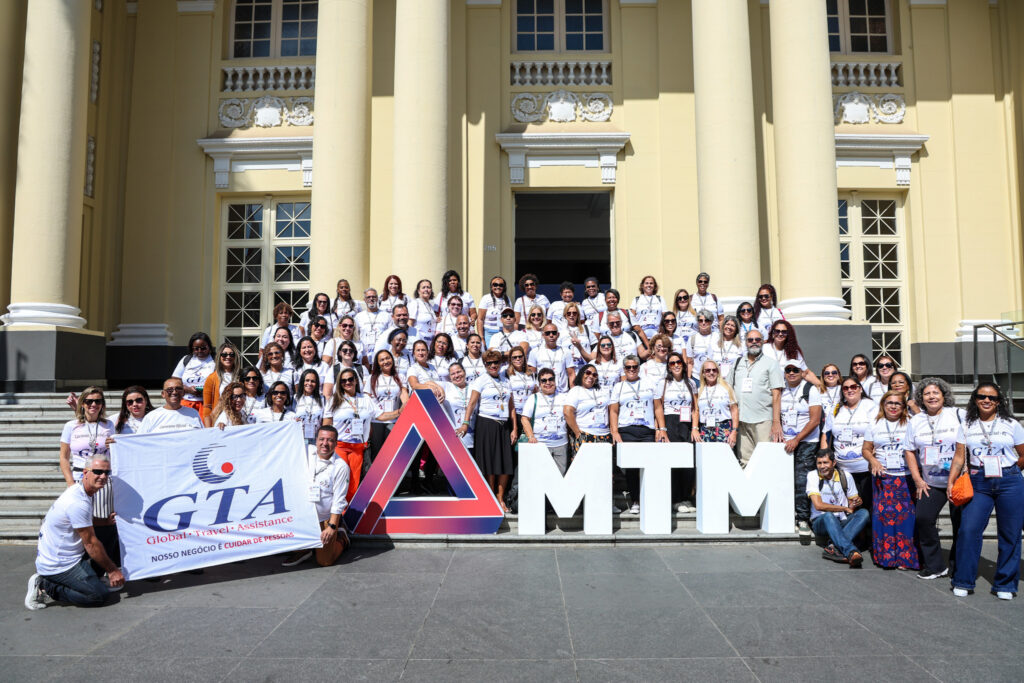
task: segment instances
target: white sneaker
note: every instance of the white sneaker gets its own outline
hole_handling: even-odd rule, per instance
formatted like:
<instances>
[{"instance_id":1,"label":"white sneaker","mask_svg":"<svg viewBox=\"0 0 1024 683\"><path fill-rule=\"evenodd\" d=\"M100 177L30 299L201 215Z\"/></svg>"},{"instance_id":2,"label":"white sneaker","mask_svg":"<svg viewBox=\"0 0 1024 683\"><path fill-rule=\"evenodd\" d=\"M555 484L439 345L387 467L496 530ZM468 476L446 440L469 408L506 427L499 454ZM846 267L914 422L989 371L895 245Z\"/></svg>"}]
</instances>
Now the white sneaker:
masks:
<instances>
[{"instance_id":1,"label":"white sneaker","mask_svg":"<svg viewBox=\"0 0 1024 683\"><path fill-rule=\"evenodd\" d=\"M640 512L640 507L638 504L634 503L634 505L633 503L628 511L632 514L639 514Z\"/></svg>"},{"instance_id":2,"label":"white sneaker","mask_svg":"<svg viewBox=\"0 0 1024 683\"><path fill-rule=\"evenodd\" d=\"M806 521L800 521L797 526L797 533L805 535L810 535L812 532L808 522Z\"/></svg>"},{"instance_id":3,"label":"white sneaker","mask_svg":"<svg viewBox=\"0 0 1024 683\"><path fill-rule=\"evenodd\" d=\"M33 611L46 608L45 595L41 587L41 583L39 574L35 573L28 579L27 590L24 601L26 608Z\"/></svg>"},{"instance_id":4,"label":"white sneaker","mask_svg":"<svg viewBox=\"0 0 1024 683\"><path fill-rule=\"evenodd\" d=\"M696 507L689 502L684 501L677 506L677 512L685 513L696 512Z\"/></svg>"},{"instance_id":5,"label":"white sneaker","mask_svg":"<svg viewBox=\"0 0 1024 683\"><path fill-rule=\"evenodd\" d=\"M1001 600L1006 600L1008 601L1013 599L1015 595L1011 592L1005 591L999 591L994 593L997 598Z\"/></svg>"},{"instance_id":6,"label":"white sneaker","mask_svg":"<svg viewBox=\"0 0 1024 683\"><path fill-rule=\"evenodd\" d=\"M312 557L312 551L303 551L301 550L288 555L282 563L281 567L291 567L296 566L308 560Z\"/></svg>"},{"instance_id":7,"label":"white sneaker","mask_svg":"<svg viewBox=\"0 0 1024 683\"><path fill-rule=\"evenodd\" d=\"M966 589L960 588L953 588L952 592L953 592L954 596L959 597L967 597L970 592Z\"/></svg>"}]
</instances>

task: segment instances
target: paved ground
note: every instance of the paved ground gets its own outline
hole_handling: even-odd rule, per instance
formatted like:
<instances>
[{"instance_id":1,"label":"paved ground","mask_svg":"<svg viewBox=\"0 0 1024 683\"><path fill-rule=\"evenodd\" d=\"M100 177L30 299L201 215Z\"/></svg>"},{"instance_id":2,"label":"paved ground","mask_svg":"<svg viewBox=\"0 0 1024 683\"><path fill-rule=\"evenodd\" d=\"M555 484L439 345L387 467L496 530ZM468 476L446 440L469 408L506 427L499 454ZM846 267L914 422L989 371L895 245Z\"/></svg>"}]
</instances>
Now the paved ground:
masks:
<instances>
[{"instance_id":1,"label":"paved ground","mask_svg":"<svg viewBox=\"0 0 1024 683\"><path fill-rule=\"evenodd\" d=\"M955 601L945 580L922 582L908 573L846 568L820 559L816 550L795 545L750 544L614 548L550 548L353 550L339 567L282 569L273 557L209 570L202 576L178 575L165 584L132 583L117 604L93 610L54 606L32 613L21 606L34 552L30 547L0 546L0 569L7 578L0 588L0 680L252 681L271 680L533 681L656 680L893 680L1020 681L1024 676L1024 598L1006 604L989 595L987 578L971 598ZM991 577L995 547L986 547L982 573Z\"/></svg>"}]
</instances>

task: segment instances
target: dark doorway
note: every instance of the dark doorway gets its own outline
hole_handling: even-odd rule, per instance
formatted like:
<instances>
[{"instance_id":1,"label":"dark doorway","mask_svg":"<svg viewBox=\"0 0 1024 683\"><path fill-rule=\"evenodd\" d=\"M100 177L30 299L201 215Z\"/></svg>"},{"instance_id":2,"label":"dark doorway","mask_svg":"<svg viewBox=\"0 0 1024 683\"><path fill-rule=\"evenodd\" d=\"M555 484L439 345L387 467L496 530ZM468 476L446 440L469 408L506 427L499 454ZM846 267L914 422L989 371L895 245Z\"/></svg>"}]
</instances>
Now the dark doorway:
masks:
<instances>
[{"instance_id":1,"label":"dark doorway","mask_svg":"<svg viewBox=\"0 0 1024 683\"><path fill-rule=\"evenodd\" d=\"M583 296L583 281L590 276L598 277L604 290L610 281L610 192L595 193L516 193L515 236L516 278L527 272L536 273L540 283L538 290L552 301L559 300L558 286L564 281L570 281L575 285L577 301Z\"/></svg>"}]
</instances>

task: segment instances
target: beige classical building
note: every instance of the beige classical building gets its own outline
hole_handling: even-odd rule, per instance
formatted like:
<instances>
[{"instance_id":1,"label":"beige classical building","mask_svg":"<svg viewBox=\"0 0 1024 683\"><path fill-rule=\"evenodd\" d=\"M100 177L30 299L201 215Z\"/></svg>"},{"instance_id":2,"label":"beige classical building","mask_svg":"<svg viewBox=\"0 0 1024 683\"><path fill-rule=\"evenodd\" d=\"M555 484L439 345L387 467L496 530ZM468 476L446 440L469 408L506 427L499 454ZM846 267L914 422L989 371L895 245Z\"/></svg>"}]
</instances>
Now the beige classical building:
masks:
<instances>
[{"instance_id":1,"label":"beige classical building","mask_svg":"<svg viewBox=\"0 0 1024 683\"><path fill-rule=\"evenodd\" d=\"M510 279L528 269L550 284L594 274L632 297L643 274L655 274L669 295L704 269L729 309L768 281L778 286L786 316L807 329L808 345L823 341L889 352L916 372L960 372L972 323L1020 319L1022 291L1021 203L1024 123L1024 3L1003 0L155 0L10 0L0 3L0 91L0 285L6 386L49 387L107 378L113 383L161 376L195 329L236 341L249 354L278 300L303 308L311 292L332 293L340 276L358 292L396 272L409 289L454 267L477 298L495 273Z\"/></svg>"}]
</instances>

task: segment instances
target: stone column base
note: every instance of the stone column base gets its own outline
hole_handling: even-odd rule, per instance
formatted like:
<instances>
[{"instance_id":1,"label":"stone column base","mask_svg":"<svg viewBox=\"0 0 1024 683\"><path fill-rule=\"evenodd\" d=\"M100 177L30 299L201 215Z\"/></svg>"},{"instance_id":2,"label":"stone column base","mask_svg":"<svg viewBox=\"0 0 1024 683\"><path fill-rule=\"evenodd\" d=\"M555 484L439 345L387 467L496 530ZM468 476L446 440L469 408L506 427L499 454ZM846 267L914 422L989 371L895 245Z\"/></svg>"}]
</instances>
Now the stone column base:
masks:
<instances>
[{"instance_id":1,"label":"stone column base","mask_svg":"<svg viewBox=\"0 0 1024 683\"><path fill-rule=\"evenodd\" d=\"M65 327L21 324L0 329L0 385L5 392L49 392L80 389L92 385L106 387L106 374L105 335L101 332Z\"/></svg>"}]
</instances>

